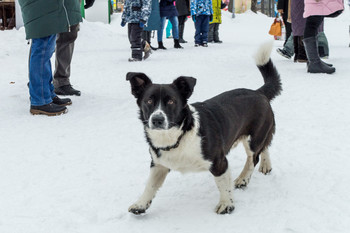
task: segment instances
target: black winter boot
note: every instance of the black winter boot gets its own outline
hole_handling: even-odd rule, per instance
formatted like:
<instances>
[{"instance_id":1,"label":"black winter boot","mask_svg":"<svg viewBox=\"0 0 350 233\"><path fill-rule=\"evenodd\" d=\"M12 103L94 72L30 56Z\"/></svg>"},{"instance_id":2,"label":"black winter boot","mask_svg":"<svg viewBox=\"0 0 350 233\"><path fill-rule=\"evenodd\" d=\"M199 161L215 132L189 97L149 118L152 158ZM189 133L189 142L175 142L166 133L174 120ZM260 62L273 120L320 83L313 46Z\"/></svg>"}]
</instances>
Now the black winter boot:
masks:
<instances>
[{"instance_id":1,"label":"black winter boot","mask_svg":"<svg viewBox=\"0 0 350 233\"><path fill-rule=\"evenodd\" d=\"M182 49L184 48L180 45L179 40L180 39L174 39L174 48L178 49Z\"/></svg>"},{"instance_id":2,"label":"black winter boot","mask_svg":"<svg viewBox=\"0 0 350 233\"><path fill-rule=\"evenodd\" d=\"M316 37L310 37L308 38L304 38L303 41L308 59L307 71L311 73L324 73L331 74L335 72L335 68L327 65L323 63L322 62L319 56L318 51L316 39Z\"/></svg>"},{"instance_id":3,"label":"black winter boot","mask_svg":"<svg viewBox=\"0 0 350 233\"><path fill-rule=\"evenodd\" d=\"M63 85L65 86L57 87L54 88L54 92L58 95L73 95L80 96L81 94L81 92L80 91L73 88L72 85Z\"/></svg>"},{"instance_id":4,"label":"black winter boot","mask_svg":"<svg viewBox=\"0 0 350 233\"><path fill-rule=\"evenodd\" d=\"M297 62L302 63L304 63L308 61L308 60L305 49L303 42L303 38L305 37L301 36L298 36L298 51Z\"/></svg>"},{"instance_id":5,"label":"black winter boot","mask_svg":"<svg viewBox=\"0 0 350 233\"><path fill-rule=\"evenodd\" d=\"M163 49L163 50L167 49L167 48L163 46L163 42L161 41L159 41L158 44L158 49Z\"/></svg>"},{"instance_id":6,"label":"black winter boot","mask_svg":"<svg viewBox=\"0 0 350 233\"><path fill-rule=\"evenodd\" d=\"M183 24L181 25L179 25L179 42L182 43L186 43L188 42L183 39L184 30L184 26L186 25Z\"/></svg>"},{"instance_id":7,"label":"black winter boot","mask_svg":"<svg viewBox=\"0 0 350 233\"><path fill-rule=\"evenodd\" d=\"M297 62L299 49L298 48L298 36L293 36L293 40L294 52L294 60L295 64Z\"/></svg>"},{"instance_id":8,"label":"black winter boot","mask_svg":"<svg viewBox=\"0 0 350 233\"><path fill-rule=\"evenodd\" d=\"M53 103L60 106L64 106L71 105L72 103L71 99L69 98L59 98L58 96L54 96L56 97L52 98L52 103Z\"/></svg>"},{"instance_id":9,"label":"black winter boot","mask_svg":"<svg viewBox=\"0 0 350 233\"><path fill-rule=\"evenodd\" d=\"M62 106L52 103L49 104L40 106L31 106L30 109L30 113L34 115L41 115L54 116L63 114L67 112L68 111L66 107L64 106Z\"/></svg>"}]
</instances>

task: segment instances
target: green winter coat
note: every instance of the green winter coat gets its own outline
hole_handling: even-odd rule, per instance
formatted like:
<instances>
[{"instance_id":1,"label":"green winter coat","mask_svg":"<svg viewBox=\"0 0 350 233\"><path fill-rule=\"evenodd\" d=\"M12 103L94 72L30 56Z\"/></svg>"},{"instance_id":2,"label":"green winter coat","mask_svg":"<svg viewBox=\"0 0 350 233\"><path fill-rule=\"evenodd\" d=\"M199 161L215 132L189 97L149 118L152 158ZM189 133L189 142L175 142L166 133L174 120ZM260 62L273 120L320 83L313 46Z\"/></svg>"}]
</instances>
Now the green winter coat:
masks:
<instances>
[{"instance_id":1,"label":"green winter coat","mask_svg":"<svg viewBox=\"0 0 350 233\"><path fill-rule=\"evenodd\" d=\"M222 23L221 16L221 0L212 0L213 12L213 21L209 23L211 24L213 23L217 23L221 24Z\"/></svg>"},{"instance_id":2,"label":"green winter coat","mask_svg":"<svg viewBox=\"0 0 350 233\"><path fill-rule=\"evenodd\" d=\"M41 38L55 34L69 31L70 26L75 25L82 21L80 9L79 2L78 0L18 0L21 7L22 15L27 39Z\"/></svg>"}]
</instances>

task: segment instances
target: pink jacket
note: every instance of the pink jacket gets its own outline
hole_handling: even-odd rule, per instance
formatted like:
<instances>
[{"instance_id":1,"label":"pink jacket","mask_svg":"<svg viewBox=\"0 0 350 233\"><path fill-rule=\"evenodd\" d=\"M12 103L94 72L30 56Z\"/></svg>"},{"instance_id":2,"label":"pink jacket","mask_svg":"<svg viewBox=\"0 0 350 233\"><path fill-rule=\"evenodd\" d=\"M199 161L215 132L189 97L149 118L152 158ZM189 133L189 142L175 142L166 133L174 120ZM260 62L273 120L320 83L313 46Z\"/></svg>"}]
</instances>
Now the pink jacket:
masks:
<instances>
[{"instance_id":1,"label":"pink jacket","mask_svg":"<svg viewBox=\"0 0 350 233\"><path fill-rule=\"evenodd\" d=\"M306 18L310 16L317 15L327 16L339 10L343 10L344 9L344 5L343 0L317 0L319 1L313 0L304 0L305 5L303 17Z\"/></svg>"}]
</instances>

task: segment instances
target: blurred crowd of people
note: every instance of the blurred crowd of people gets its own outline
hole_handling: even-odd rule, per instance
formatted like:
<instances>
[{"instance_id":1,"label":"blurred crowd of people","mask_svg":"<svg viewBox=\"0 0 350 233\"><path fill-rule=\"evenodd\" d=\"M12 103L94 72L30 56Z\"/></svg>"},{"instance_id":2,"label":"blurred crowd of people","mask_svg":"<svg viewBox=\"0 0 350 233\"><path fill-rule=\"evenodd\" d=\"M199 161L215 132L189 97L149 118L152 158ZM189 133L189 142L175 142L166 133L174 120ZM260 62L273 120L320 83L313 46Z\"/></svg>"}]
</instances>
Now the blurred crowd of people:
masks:
<instances>
[{"instance_id":1,"label":"blurred crowd of people","mask_svg":"<svg viewBox=\"0 0 350 233\"><path fill-rule=\"evenodd\" d=\"M286 31L286 35L284 45L282 49L277 49L277 52L284 57L290 59L294 54L294 62L298 62L307 63L307 72L314 73L322 73L331 74L335 72L335 67L331 64L324 62L321 58L327 59L329 55L329 48L327 39L324 30L324 17L336 17L341 14L344 9L344 1L342 0L278 0L277 8L283 20Z\"/></svg>"},{"instance_id":2,"label":"blurred crowd of people","mask_svg":"<svg viewBox=\"0 0 350 233\"><path fill-rule=\"evenodd\" d=\"M79 24L82 20L81 11L81 6L87 9L93 6L95 0L85 0L85 3L80 0L74 0L68 1L62 0L50 1L49 5L46 0L36 0L34 5L32 0L19 0L25 28L26 38L31 40L31 46L29 58L29 74L30 112L35 115L40 114L52 116L59 115L67 112L67 106L72 104L71 98L59 98L58 95L75 95L80 96L80 91L73 88L70 81L70 70L74 47L74 43L78 36ZM153 50L166 49L163 42L163 32L168 19L168 38L171 30L175 49L183 49L180 43L188 43L184 38L184 30L186 21L191 18L195 25L194 47L208 47L208 43L222 43L219 37L219 26L222 22L221 11L226 5L222 0L125 0L121 24L128 27L128 37L131 47L131 53L130 62L142 61L148 58ZM276 51L280 54L289 59L294 55L294 62L307 62L307 71L311 73L334 73L335 69L332 64L325 63L321 58L327 58L329 54L327 39L323 31L324 25L324 17L337 17L344 9L344 0L278 0L278 10L282 17L286 28L286 36L283 48ZM151 31L157 31L157 37L158 47L152 47L151 42ZM52 73L50 59L56 50L55 69Z\"/></svg>"}]
</instances>

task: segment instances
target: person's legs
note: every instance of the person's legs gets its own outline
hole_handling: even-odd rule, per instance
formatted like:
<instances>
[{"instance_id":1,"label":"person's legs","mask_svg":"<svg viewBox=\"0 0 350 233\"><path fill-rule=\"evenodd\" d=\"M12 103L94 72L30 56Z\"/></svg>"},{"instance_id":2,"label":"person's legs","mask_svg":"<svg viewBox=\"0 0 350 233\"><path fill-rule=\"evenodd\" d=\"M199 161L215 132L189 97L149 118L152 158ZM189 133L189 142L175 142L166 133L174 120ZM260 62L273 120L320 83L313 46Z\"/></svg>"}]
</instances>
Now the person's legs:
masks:
<instances>
[{"instance_id":1,"label":"person's legs","mask_svg":"<svg viewBox=\"0 0 350 233\"><path fill-rule=\"evenodd\" d=\"M298 39L298 51L297 62L304 63L308 61L307 55L306 54L305 47L303 41L303 36L299 36Z\"/></svg>"},{"instance_id":2,"label":"person's legs","mask_svg":"<svg viewBox=\"0 0 350 233\"><path fill-rule=\"evenodd\" d=\"M70 32L65 32L57 34L56 47L56 59L55 66L54 79L53 83L56 88L62 86L66 85L70 85L70 77L71 63L74 50L74 43L77 37L79 28L79 24L72 26Z\"/></svg>"},{"instance_id":3,"label":"person's legs","mask_svg":"<svg viewBox=\"0 0 350 233\"><path fill-rule=\"evenodd\" d=\"M200 15L196 17L195 26L195 35L194 37L195 41L195 45L197 45L201 44L201 29L202 19L201 15Z\"/></svg>"},{"instance_id":4,"label":"person's legs","mask_svg":"<svg viewBox=\"0 0 350 233\"><path fill-rule=\"evenodd\" d=\"M169 19L167 24L166 31L166 38L171 38L171 31L173 26L172 25L171 21Z\"/></svg>"},{"instance_id":5,"label":"person's legs","mask_svg":"<svg viewBox=\"0 0 350 233\"><path fill-rule=\"evenodd\" d=\"M183 37L184 31L185 23L187 19L187 16L180 16L178 17L179 25L179 39L180 43L187 43L186 39L185 41Z\"/></svg>"},{"instance_id":6,"label":"person's legs","mask_svg":"<svg viewBox=\"0 0 350 233\"><path fill-rule=\"evenodd\" d=\"M161 25L160 30L157 31L157 38L158 42L162 42L162 38L165 25L166 21L166 17L161 17Z\"/></svg>"},{"instance_id":7,"label":"person's legs","mask_svg":"<svg viewBox=\"0 0 350 233\"><path fill-rule=\"evenodd\" d=\"M217 43L222 43L222 42L219 38L219 26L220 24L218 23L213 24L215 25L214 30L214 42Z\"/></svg>"},{"instance_id":8,"label":"person's legs","mask_svg":"<svg viewBox=\"0 0 350 233\"><path fill-rule=\"evenodd\" d=\"M52 116L61 114L67 112L67 108L64 106L72 104L70 99L61 99L57 97L53 90L54 90L52 72L50 59L54 53L56 42L56 35L52 35L47 37L35 39L32 39L29 60L29 81L28 85L29 89L31 105L30 112L35 115L38 114L42 114Z\"/></svg>"},{"instance_id":9,"label":"person's legs","mask_svg":"<svg viewBox=\"0 0 350 233\"><path fill-rule=\"evenodd\" d=\"M215 25L216 24L212 23L209 25L208 38L208 42L210 43L214 42L214 33Z\"/></svg>"},{"instance_id":10,"label":"person's legs","mask_svg":"<svg viewBox=\"0 0 350 233\"><path fill-rule=\"evenodd\" d=\"M165 27L166 17L161 17L161 26L160 30L157 31L158 48L159 49L166 49L163 44L162 39L164 27Z\"/></svg>"},{"instance_id":11,"label":"person's legs","mask_svg":"<svg viewBox=\"0 0 350 233\"><path fill-rule=\"evenodd\" d=\"M306 20L305 30L304 31L304 39L306 39L310 37L316 37L316 34L317 36L319 26L320 26L324 19L324 16L309 16Z\"/></svg>"},{"instance_id":12,"label":"person's legs","mask_svg":"<svg viewBox=\"0 0 350 233\"><path fill-rule=\"evenodd\" d=\"M52 76L52 72L50 58L54 52L55 48L56 35L52 35L47 37L36 39L32 39L31 51L29 61L29 88L31 103L32 106L40 106L48 104L52 102L52 98L57 95L53 92Z\"/></svg>"},{"instance_id":13,"label":"person's legs","mask_svg":"<svg viewBox=\"0 0 350 233\"><path fill-rule=\"evenodd\" d=\"M285 43L283 48L278 48L277 51L280 55L288 59L289 59L293 56L294 52L294 48L295 48L294 44L297 43L297 39L295 42L294 39L293 34L291 34L288 39L287 42L288 43ZM297 56L295 56L295 61L296 63Z\"/></svg>"},{"instance_id":14,"label":"person's legs","mask_svg":"<svg viewBox=\"0 0 350 233\"><path fill-rule=\"evenodd\" d=\"M142 53L143 49L142 48L141 35L143 30L139 25L138 23L129 23L128 26L130 37L130 41L132 53L132 60L139 61L143 60L142 59Z\"/></svg>"},{"instance_id":15,"label":"person's legs","mask_svg":"<svg viewBox=\"0 0 350 233\"><path fill-rule=\"evenodd\" d=\"M178 17L176 16L171 16L173 17L169 17L169 21L170 21L172 26L172 30L173 38L178 40L179 38L179 26Z\"/></svg>"},{"instance_id":16,"label":"person's legs","mask_svg":"<svg viewBox=\"0 0 350 233\"><path fill-rule=\"evenodd\" d=\"M294 45L293 40L294 42L293 35L292 33L291 33L288 39L283 48L287 53L288 55L293 56L294 52Z\"/></svg>"},{"instance_id":17,"label":"person's legs","mask_svg":"<svg viewBox=\"0 0 350 233\"><path fill-rule=\"evenodd\" d=\"M285 27L286 34L285 35L285 40L284 45L286 44L292 32L292 30L291 23L287 22L287 17L283 18L283 19Z\"/></svg>"},{"instance_id":18,"label":"person's legs","mask_svg":"<svg viewBox=\"0 0 350 233\"><path fill-rule=\"evenodd\" d=\"M305 47L306 53L308 60L308 69L307 71L311 73L325 73L330 74L335 72L335 68L329 66L321 61L318 52L316 34L317 36L317 30L321 23L323 22L324 16L311 16L306 19L306 25L305 27L303 43Z\"/></svg>"},{"instance_id":19,"label":"person's legs","mask_svg":"<svg viewBox=\"0 0 350 233\"><path fill-rule=\"evenodd\" d=\"M321 58L328 58L329 56L329 50L328 41L324 32L319 32L317 35L318 48L319 54Z\"/></svg>"},{"instance_id":20,"label":"person's legs","mask_svg":"<svg viewBox=\"0 0 350 233\"><path fill-rule=\"evenodd\" d=\"M202 44L206 44L208 43L208 39L209 23L209 15L203 15L203 18L201 28L201 33L202 31L201 38L201 42Z\"/></svg>"}]
</instances>

